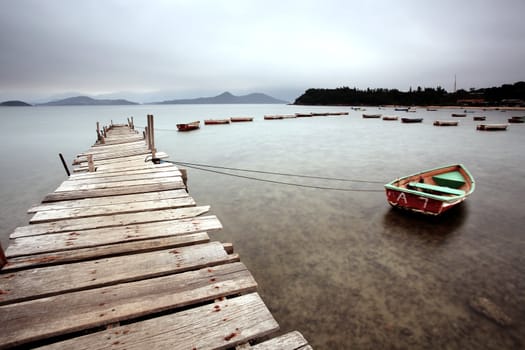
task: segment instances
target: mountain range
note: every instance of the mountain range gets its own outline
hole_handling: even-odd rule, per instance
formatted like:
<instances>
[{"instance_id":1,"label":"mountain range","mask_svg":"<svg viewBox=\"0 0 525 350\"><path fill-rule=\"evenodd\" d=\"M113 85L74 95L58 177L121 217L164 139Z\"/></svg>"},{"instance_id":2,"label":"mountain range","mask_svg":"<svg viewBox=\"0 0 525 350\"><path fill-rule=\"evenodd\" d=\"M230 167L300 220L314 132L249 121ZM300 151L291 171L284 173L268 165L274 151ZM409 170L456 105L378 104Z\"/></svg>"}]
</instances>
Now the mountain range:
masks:
<instances>
[{"instance_id":1,"label":"mountain range","mask_svg":"<svg viewBox=\"0 0 525 350\"><path fill-rule=\"evenodd\" d=\"M122 99L95 99L90 97L84 96L75 96L77 97L72 97L54 101L52 101L45 103L37 104L43 106L70 106L93 105L135 105L139 103L137 103Z\"/></svg>"},{"instance_id":2,"label":"mountain range","mask_svg":"<svg viewBox=\"0 0 525 350\"><path fill-rule=\"evenodd\" d=\"M285 104L289 102L280 100L267 95L262 93L252 93L247 95L237 96L234 95L229 92L225 92L221 94L213 97L204 97L189 99L177 99L151 103L154 104Z\"/></svg>"},{"instance_id":3,"label":"mountain range","mask_svg":"<svg viewBox=\"0 0 525 350\"><path fill-rule=\"evenodd\" d=\"M287 101L280 100L262 93L253 93L240 96L236 96L227 91L221 94L213 97L204 97L188 99L175 99L158 102L146 103L151 105L154 104L287 104ZM34 104L37 106L89 106L126 105L135 105L140 104L124 99L106 99L94 98L86 96L77 96L54 100L47 102ZM22 101L5 101L0 104L2 106L32 106Z\"/></svg>"},{"instance_id":4,"label":"mountain range","mask_svg":"<svg viewBox=\"0 0 525 350\"><path fill-rule=\"evenodd\" d=\"M32 105L22 101L16 100L8 100L10 101L5 101L0 103L0 106L11 107L21 107L32 106Z\"/></svg>"}]
</instances>

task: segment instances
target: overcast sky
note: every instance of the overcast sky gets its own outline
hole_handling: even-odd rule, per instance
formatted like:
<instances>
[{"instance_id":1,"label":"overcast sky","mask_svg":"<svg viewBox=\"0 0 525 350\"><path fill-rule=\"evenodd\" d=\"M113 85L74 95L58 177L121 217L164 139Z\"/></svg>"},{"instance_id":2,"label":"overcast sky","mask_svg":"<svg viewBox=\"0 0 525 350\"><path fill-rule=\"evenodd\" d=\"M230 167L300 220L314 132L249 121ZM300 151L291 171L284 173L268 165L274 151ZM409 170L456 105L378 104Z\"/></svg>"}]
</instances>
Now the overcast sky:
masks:
<instances>
[{"instance_id":1,"label":"overcast sky","mask_svg":"<svg viewBox=\"0 0 525 350\"><path fill-rule=\"evenodd\" d=\"M140 102L176 98L211 96L227 91L238 94L261 92L292 101L309 87L333 88L343 86L362 88L397 88L405 91L412 87L442 87L451 92L457 74L457 88L488 87L525 80L525 0L358 0L304 0L296 1L278 0L175 0L171 1L103 0L0 0L0 101L15 98L33 101L69 93L123 97Z\"/></svg>"}]
</instances>

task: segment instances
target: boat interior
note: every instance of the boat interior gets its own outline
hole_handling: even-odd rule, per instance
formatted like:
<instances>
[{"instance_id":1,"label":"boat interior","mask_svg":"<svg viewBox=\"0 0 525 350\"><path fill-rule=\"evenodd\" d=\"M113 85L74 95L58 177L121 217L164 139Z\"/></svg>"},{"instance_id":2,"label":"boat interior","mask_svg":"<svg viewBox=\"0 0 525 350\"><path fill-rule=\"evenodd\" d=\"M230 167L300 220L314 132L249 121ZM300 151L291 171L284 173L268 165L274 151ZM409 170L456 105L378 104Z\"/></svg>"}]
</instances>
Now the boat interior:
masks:
<instances>
[{"instance_id":1,"label":"boat interior","mask_svg":"<svg viewBox=\"0 0 525 350\"><path fill-rule=\"evenodd\" d=\"M451 167L442 168L417 174L400 179L392 184L399 187L426 193L444 196L458 196L465 195L471 189L472 183L468 174L459 166L449 166Z\"/></svg>"}]
</instances>

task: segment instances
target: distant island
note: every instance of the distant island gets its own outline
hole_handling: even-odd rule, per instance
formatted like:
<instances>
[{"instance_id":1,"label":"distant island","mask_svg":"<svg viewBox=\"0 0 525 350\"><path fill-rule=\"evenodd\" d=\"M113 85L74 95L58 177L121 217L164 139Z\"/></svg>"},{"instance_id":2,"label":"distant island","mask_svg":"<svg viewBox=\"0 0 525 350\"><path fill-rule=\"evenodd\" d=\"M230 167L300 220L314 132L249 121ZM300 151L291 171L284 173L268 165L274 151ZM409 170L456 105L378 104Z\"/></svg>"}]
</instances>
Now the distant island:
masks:
<instances>
[{"instance_id":1,"label":"distant island","mask_svg":"<svg viewBox=\"0 0 525 350\"><path fill-rule=\"evenodd\" d=\"M252 93L247 95L239 96L235 96L229 92L225 92L221 94L213 97L204 97L189 99L179 99L150 103L153 104L287 104L288 102L274 98L265 94L261 93Z\"/></svg>"},{"instance_id":2,"label":"distant island","mask_svg":"<svg viewBox=\"0 0 525 350\"><path fill-rule=\"evenodd\" d=\"M423 106L427 105L444 106L450 105L473 106L498 106L521 107L525 106L525 82L521 81L513 84L505 84L499 87L465 90L461 89L454 92L448 92L441 87L433 88L423 88L411 89L407 92L400 91L396 89L372 89L360 90L355 88L343 87L332 89L309 89L302 95L295 100L294 105L402 105L407 106L416 105Z\"/></svg>"},{"instance_id":3,"label":"distant island","mask_svg":"<svg viewBox=\"0 0 525 350\"><path fill-rule=\"evenodd\" d=\"M102 106L113 105L137 105L138 103L133 102L123 99L95 99L90 97L84 96L77 96L49 102L45 103L38 104L38 106L97 106L104 105Z\"/></svg>"},{"instance_id":4,"label":"distant island","mask_svg":"<svg viewBox=\"0 0 525 350\"><path fill-rule=\"evenodd\" d=\"M0 102L0 106L13 107L19 107L32 106L32 105L22 101L16 100L11 100L9 101L5 101L1 103Z\"/></svg>"}]
</instances>

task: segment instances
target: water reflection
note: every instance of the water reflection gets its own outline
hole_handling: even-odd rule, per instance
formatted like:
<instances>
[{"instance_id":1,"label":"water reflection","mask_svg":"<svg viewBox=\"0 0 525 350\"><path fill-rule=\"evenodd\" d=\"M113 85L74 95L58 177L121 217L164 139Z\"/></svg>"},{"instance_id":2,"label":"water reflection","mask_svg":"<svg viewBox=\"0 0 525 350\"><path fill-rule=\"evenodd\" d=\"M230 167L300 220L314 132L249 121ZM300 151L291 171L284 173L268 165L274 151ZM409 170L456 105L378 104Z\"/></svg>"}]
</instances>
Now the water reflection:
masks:
<instances>
[{"instance_id":1,"label":"water reflection","mask_svg":"<svg viewBox=\"0 0 525 350\"><path fill-rule=\"evenodd\" d=\"M409 235L414 238L437 244L443 244L456 232L464 225L468 217L468 202L464 202L438 216L431 216L418 213L397 208L391 208L385 214L383 218L384 227L393 229L400 234Z\"/></svg>"}]
</instances>

